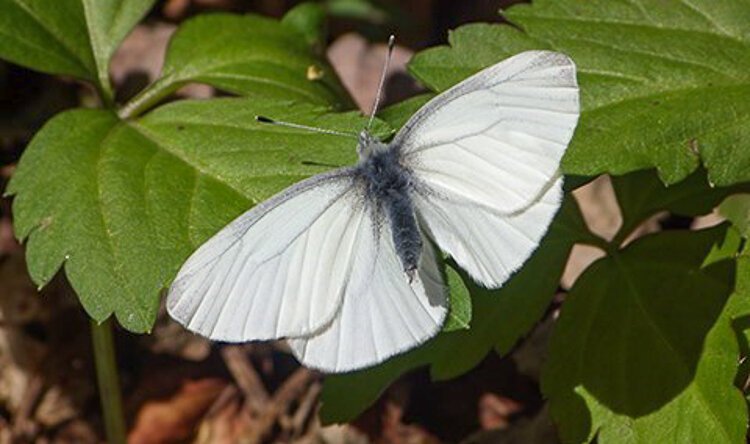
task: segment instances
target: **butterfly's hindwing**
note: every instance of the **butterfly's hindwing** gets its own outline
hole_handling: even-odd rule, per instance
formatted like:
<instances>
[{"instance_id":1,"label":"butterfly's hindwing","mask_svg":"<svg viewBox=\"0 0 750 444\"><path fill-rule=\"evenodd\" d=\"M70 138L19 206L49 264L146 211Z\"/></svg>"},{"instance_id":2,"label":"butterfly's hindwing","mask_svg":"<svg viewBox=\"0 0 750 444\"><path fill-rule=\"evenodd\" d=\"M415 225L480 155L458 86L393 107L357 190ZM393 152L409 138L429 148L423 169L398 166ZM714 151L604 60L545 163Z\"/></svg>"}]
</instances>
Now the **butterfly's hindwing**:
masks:
<instances>
[{"instance_id":1,"label":"butterfly's hindwing","mask_svg":"<svg viewBox=\"0 0 750 444\"><path fill-rule=\"evenodd\" d=\"M559 208L562 195L562 178L556 177L540 198L523 211L508 215L501 215L434 194L416 193L415 203L421 222L441 249L448 253L475 280L488 288L499 288L528 258L535 249L548 229L549 224Z\"/></svg>"},{"instance_id":2,"label":"butterfly's hindwing","mask_svg":"<svg viewBox=\"0 0 750 444\"><path fill-rule=\"evenodd\" d=\"M289 343L295 355L305 365L331 372L344 372L373 365L424 342L439 331L448 312L446 291L435 253L430 242L424 239L417 272L412 279L404 271L393 244L390 224L384 224L371 239L372 243L361 248L356 257L353 272L358 279L354 280L344 296L340 312L329 326L313 335L289 339Z\"/></svg>"}]
</instances>

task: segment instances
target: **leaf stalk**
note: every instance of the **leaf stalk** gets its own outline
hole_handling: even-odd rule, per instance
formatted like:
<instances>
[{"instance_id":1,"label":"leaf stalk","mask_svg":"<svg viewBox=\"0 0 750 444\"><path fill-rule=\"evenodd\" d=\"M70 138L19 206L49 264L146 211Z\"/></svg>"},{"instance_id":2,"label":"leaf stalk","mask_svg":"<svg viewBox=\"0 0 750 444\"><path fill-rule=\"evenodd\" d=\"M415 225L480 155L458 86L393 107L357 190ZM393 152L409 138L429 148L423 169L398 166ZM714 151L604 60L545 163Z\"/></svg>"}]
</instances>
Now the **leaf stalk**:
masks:
<instances>
[{"instance_id":1,"label":"leaf stalk","mask_svg":"<svg viewBox=\"0 0 750 444\"><path fill-rule=\"evenodd\" d=\"M111 318L101 323L94 320L90 320L94 356L100 400L104 419L107 442L113 444L124 444L126 440L126 432L118 374L114 346Z\"/></svg>"},{"instance_id":2,"label":"leaf stalk","mask_svg":"<svg viewBox=\"0 0 750 444\"><path fill-rule=\"evenodd\" d=\"M127 103L119 110L118 114L121 119L126 120L134 118L139 116L153 107L165 98L179 89L183 84L183 82L176 81L170 76L165 76L153 83Z\"/></svg>"}]
</instances>

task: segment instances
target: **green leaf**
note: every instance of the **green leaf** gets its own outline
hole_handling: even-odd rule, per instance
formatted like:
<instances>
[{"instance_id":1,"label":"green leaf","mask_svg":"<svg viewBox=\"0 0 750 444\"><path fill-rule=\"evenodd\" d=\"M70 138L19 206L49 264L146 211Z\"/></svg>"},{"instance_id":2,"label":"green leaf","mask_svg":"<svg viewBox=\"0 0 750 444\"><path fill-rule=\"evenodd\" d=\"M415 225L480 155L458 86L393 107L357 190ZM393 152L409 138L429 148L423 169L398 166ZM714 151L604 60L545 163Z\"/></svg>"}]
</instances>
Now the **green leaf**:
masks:
<instances>
[{"instance_id":1,"label":"green leaf","mask_svg":"<svg viewBox=\"0 0 750 444\"><path fill-rule=\"evenodd\" d=\"M13 206L16 235L27 242L27 262L33 280L41 286L48 282L64 263L66 273L87 312L99 322L114 313L125 328L137 332L149 331L156 315L160 289L167 285L190 252L236 216L288 185L326 169L318 165L344 165L356 161L355 140L266 125L253 120L258 113L277 115L287 120L343 130L362 127L364 119L354 113L332 114L312 105L238 98L176 102L158 109L138 121L124 122L107 111L77 110L61 113L45 125L27 148L8 187L8 193L16 195ZM379 123L378 133L386 132Z\"/></svg>"},{"instance_id":2,"label":"green leaf","mask_svg":"<svg viewBox=\"0 0 750 444\"><path fill-rule=\"evenodd\" d=\"M378 118L385 121L393 128L401 128L407 121L413 115L433 97L431 94L421 94L385 108L378 113Z\"/></svg>"},{"instance_id":3,"label":"green leaf","mask_svg":"<svg viewBox=\"0 0 750 444\"><path fill-rule=\"evenodd\" d=\"M655 167L664 183L678 183L696 169L702 159L712 184L725 185L750 180L750 126L746 124L750 116L750 4L745 0L589 0L536 0L530 5L517 5L507 10L504 16L519 28L506 25L471 25L460 28L450 35L451 48L430 49L415 56L409 68L417 78L433 89L442 90L470 74L518 52L529 49L553 49L569 54L578 66L583 110L577 133L562 163L564 173L589 176L605 173L619 174Z\"/></svg>"},{"instance_id":4,"label":"green leaf","mask_svg":"<svg viewBox=\"0 0 750 444\"><path fill-rule=\"evenodd\" d=\"M170 41L161 77L124 107L120 114L126 117L137 115L186 84L191 82L204 83L234 94L306 102L338 108L350 105L350 100L332 67L308 45L303 35L295 31L293 26L283 24L276 20L250 14L242 16L229 14L204 14L191 19L182 24Z\"/></svg>"},{"instance_id":5,"label":"green leaf","mask_svg":"<svg viewBox=\"0 0 750 444\"><path fill-rule=\"evenodd\" d=\"M445 269L446 281L449 290L450 304L450 310L446 321L442 331L447 332L463 329L469 329L472 315L471 299L469 291L464 282L460 274L451 266L446 265Z\"/></svg>"},{"instance_id":6,"label":"green leaf","mask_svg":"<svg viewBox=\"0 0 750 444\"><path fill-rule=\"evenodd\" d=\"M121 41L152 6L155 0L57 0L53 2L38 0L0 0L0 37L4 43L0 47L0 56L13 62L44 72L69 75L98 83L101 88L109 90L108 66L110 58Z\"/></svg>"},{"instance_id":7,"label":"green leaf","mask_svg":"<svg viewBox=\"0 0 750 444\"><path fill-rule=\"evenodd\" d=\"M96 64L96 70L99 84L110 96L109 61L120 43L137 23L151 8L156 0L80 0L83 4L89 35L90 44Z\"/></svg>"},{"instance_id":8,"label":"green leaf","mask_svg":"<svg viewBox=\"0 0 750 444\"><path fill-rule=\"evenodd\" d=\"M326 17L325 10L319 4L310 2L305 2L296 6L287 12L282 19L281 23L303 36L307 44L311 47L324 45L326 36L325 21Z\"/></svg>"},{"instance_id":9,"label":"green leaf","mask_svg":"<svg viewBox=\"0 0 750 444\"><path fill-rule=\"evenodd\" d=\"M750 342L750 257L746 252L737 258L737 269L735 293L730 300L727 309L732 318L732 324L739 343L739 350L740 364L734 384L745 392L750 376Z\"/></svg>"},{"instance_id":10,"label":"green leaf","mask_svg":"<svg viewBox=\"0 0 750 444\"><path fill-rule=\"evenodd\" d=\"M742 244L742 239L738 231L733 227L728 227L723 240L714 244L712 248L705 258L701 266L702 268L724 260L730 259L735 259L740 251Z\"/></svg>"},{"instance_id":11,"label":"green leaf","mask_svg":"<svg viewBox=\"0 0 750 444\"><path fill-rule=\"evenodd\" d=\"M616 239L622 240L627 236L642 222L649 217L661 211L668 211L674 214L686 216L695 216L707 214L715 207L728 195L742 189L747 189L747 184L733 187L711 187L707 181L705 171L698 170L677 184L666 186L657 176L653 170L645 170L611 178L623 218L623 222Z\"/></svg>"},{"instance_id":12,"label":"green leaf","mask_svg":"<svg viewBox=\"0 0 750 444\"><path fill-rule=\"evenodd\" d=\"M744 443L747 409L741 393L732 386L737 362L737 342L724 307L731 290L733 263L726 260L701 269L704 259L713 246L723 238L725 226L699 232L681 231L665 232L639 239L615 256L601 259L588 268L570 291L551 339L548 364L543 372L542 389L551 402L551 410L565 442L584 442L597 437L601 443L700 442L725 443Z\"/></svg>"},{"instance_id":13,"label":"green leaf","mask_svg":"<svg viewBox=\"0 0 750 444\"><path fill-rule=\"evenodd\" d=\"M324 3L329 14L333 16L354 19L366 20L375 23L383 23L388 20L389 14L385 9L377 5L371 0L326 0Z\"/></svg>"},{"instance_id":14,"label":"green leaf","mask_svg":"<svg viewBox=\"0 0 750 444\"><path fill-rule=\"evenodd\" d=\"M440 46L429 48L416 54L408 65L409 71L422 83L433 91L443 91L480 70L522 51L534 49L538 49L545 46L535 41L527 35L519 32L514 28L508 26L478 23L463 26L449 33L448 38L450 46Z\"/></svg>"},{"instance_id":15,"label":"green leaf","mask_svg":"<svg viewBox=\"0 0 750 444\"><path fill-rule=\"evenodd\" d=\"M720 214L730 221L739 231L742 236L747 239L750 235L750 194L738 194L727 197L721 204L719 208Z\"/></svg>"},{"instance_id":16,"label":"green leaf","mask_svg":"<svg viewBox=\"0 0 750 444\"><path fill-rule=\"evenodd\" d=\"M403 373L420 366L430 365L433 379L441 380L456 377L474 367L494 349L500 353L507 353L519 339L541 318L555 293L572 245L576 242L587 237L588 233L575 200L568 197L539 248L525 265L499 290L486 290L468 280L464 280L472 299L472 316L470 328L448 332L443 332L424 346L394 358L378 366L349 374L328 376L325 381L322 396L321 420L325 423L349 422L376 400L380 393L394 380Z\"/></svg>"}]
</instances>

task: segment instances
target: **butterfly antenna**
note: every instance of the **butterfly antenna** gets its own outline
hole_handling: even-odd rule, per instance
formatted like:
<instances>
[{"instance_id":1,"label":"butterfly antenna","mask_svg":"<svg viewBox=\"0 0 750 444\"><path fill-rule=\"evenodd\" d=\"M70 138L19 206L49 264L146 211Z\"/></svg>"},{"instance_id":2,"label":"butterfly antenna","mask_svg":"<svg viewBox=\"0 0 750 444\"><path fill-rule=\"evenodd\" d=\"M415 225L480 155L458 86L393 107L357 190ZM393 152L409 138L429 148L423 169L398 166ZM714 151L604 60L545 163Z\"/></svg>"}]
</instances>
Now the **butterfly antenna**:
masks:
<instances>
[{"instance_id":1,"label":"butterfly antenna","mask_svg":"<svg viewBox=\"0 0 750 444\"><path fill-rule=\"evenodd\" d=\"M255 121L262 123L288 127L298 129L325 134L347 137L348 138L357 138L358 134L337 131L333 130L315 127L293 123L275 120L264 116L255 116Z\"/></svg>"},{"instance_id":2,"label":"butterfly antenna","mask_svg":"<svg viewBox=\"0 0 750 444\"><path fill-rule=\"evenodd\" d=\"M369 130L373 122L381 100L386 77L392 56L393 51L395 44L395 36L391 35L388 40L388 47L384 66L381 75L373 106L370 115L368 123L365 129Z\"/></svg>"}]
</instances>

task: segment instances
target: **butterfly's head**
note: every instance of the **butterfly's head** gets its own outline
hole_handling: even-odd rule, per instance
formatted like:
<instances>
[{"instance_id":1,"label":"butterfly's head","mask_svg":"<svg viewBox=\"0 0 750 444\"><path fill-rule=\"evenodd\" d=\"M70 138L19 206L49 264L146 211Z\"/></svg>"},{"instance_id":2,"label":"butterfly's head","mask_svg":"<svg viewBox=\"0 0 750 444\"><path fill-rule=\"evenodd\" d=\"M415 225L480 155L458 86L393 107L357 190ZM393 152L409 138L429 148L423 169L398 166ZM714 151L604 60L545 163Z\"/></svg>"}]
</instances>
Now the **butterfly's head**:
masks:
<instances>
[{"instance_id":1,"label":"butterfly's head","mask_svg":"<svg viewBox=\"0 0 750 444\"><path fill-rule=\"evenodd\" d=\"M376 137L371 134L364 128L358 135L358 142L357 151L360 161L364 161L377 153L387 150L387 145L382 142Z\"/></svg>"}]
</instances>

